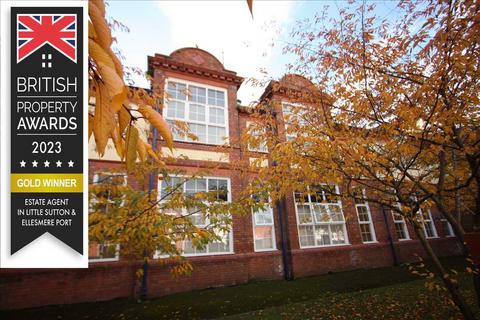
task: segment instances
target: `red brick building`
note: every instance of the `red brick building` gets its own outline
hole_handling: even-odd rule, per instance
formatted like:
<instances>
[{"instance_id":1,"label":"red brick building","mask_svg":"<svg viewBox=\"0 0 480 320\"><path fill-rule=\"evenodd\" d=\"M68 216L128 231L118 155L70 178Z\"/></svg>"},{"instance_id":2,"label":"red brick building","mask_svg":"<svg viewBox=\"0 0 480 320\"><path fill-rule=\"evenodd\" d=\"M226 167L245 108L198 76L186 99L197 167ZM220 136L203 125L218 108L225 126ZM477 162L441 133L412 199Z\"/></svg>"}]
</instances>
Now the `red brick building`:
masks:
<instances>
[{"instance_id":1,"label":"red brick building","mask_svg":"<svg viewBox=\"0 0 480 320\"><path fill-rule=\"evenodd\" d=\"M222 241L210 244L204 251L198 251L185 242L183 248L194 268L192 275L173 279L167 265L151 265L148 274L148 296L153 297L197 289L238 284L254 280L293 278L352 269L386 266L413 260L416 255L424 256L423 250L413 231L402 219L374 204L341 200L328 202L329 210L335 210L338 219L325 223L316 222L312 207L319 204L313 197L300 204L292 192L273 209L253 213L249 216L234 216L232 230L222 236ZM192 132L198 137L197 142L175 133L174 157L181 158L174 166L188 173L203 168L215 168L211 175L183 187L206 192L219 187L228 190L227 200L235 199L248 182L235 164L252 160L268 151L261 147L252 150L239 144L241 134L254 119L248 109L237 104L237 91L244 80L235 73L225 69L221 62L208 52L194 48L184 48L167 55L148 56L148 70L153 77L152 90L166 90L170 97L163 112L167 121L181 120L188 123ZM105 300L139 295L139 283L135 275L139 265L122 258L117 246L92 244L90 248L90 264L88 269L56 269L0 270L0 309L8 309L46 305ZM104 157L97 157L93 146L90 151L89 175L92 182L110 176L112 183L130 184L137 188L148 188L148 181L141 185L132 177L125 175L111 144ZM437 213L433 212L425 225L425 232L437 254L443 256L461 254L461 248L448 224ZM299 76L289 75L268 86L260 99L276 102L280 139L288 139L283 126L283 115L292 103L284 89L292 83L312 84ZM230 148L222 148L225 136ZM162 189L162 185L155 182L152 187ZM186 88L192 95L183 94Z\"/></svg>"}]
</instances>

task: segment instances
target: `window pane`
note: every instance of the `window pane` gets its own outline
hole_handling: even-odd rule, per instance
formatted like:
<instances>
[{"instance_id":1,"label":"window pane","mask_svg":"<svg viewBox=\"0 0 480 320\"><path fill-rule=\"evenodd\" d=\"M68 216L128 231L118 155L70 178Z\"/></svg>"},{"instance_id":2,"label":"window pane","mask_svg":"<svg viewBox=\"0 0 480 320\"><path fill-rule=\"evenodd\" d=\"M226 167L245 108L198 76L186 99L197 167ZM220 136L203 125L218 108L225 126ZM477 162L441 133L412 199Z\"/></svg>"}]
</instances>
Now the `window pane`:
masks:
<instances>
[{"instance_id":1,"label":"window pane","mask_svg":"<svg viewBox=\"0 0 480 320\"><path fill-rule=\"evenodd\" d=\"M360 227L362 239L363 242L369 242L373 241L371 232L370 228L370 224L366 223L368 224L360 224Z\"/></svg>"},{"instance_id":2,"label":"window pane","mask_svg":"<svg viewBox=\"0 0 480 320\"><path fill-rule=\"evenodd\" d=\"M255 248L258 250L273 249L273 233L272 231L273 227L271 226L258 226L254 228Z\"/></svg>"},{"instance_id":3,"label":"window pane","mask_svg":"<svg viewBox=\"0 0 480 320\"><path fill-rule=\"evenodd\" d=\"M188 216L187 217L191 222L193 225L198 226L203 226L206 224L206 220L204 215L199 208L195 207L191 207L193 208L188 208L187 211Z\"/></svg>"},{"instance_id":4,"label":"window pane","mask_svg":"<svg viewBox=\"0 0 480 320\"><path fill-rule=\"evenodd\" d=\"M184 84L174 82L170 81L167 87L168 99L173 99L186 101L186 85Z\"/></svg>"},{"instance_id":5,"label":"window pane","mask_svg":"<svg viewBox=\"0 0 480 320\"><path fill-rule=\"evenodd\" d=\"M206 101L206 89L204 88L191 85L189 85L189 101L203 103L207 102Z\"/></svg>"},{"instance_id":6,"label":"window pane","mask_svg":"<svg viewBox=\"0 0 480 320\"><path fill-rule=\"evenodd\" d=\"M322 185L322 189L324 190L325 202L328 203L337 203L339 200L337 194L336 196L337 192L336 187L333 185Z\"/></svg>"},{"instance_id":7,"label":"window pane","mask_svg":"<svg viewBox=\"0 0 480 320\"><path fill-rule=\"evenodd\" d=\"M426 237L430 238L435 237L435 234L433 230L433 226L431 221L426 221L424 224L425 234L426 232Z\"/></svg>"},{"instance_id":8,"label":"window pane","mask_svg":"<svg viewBox=\"0 0 480 320\"><path fill-rule=\"evenodd\" d=\"M329 245L331 244L329 230L329 226L327 225L323 225L321 226L315 226L315 235L316 245Z\"/></svg>"},{"instance_id":9,"label":"window pane","mask_svg":"<svg viewBox=\"0 0 480 320\"><path fill-rule=\"evenodd\" d=\"M352 193L354 197L354 200L355 204L366 204L366 202L363 195L363 189L360 187L355 187L353 188L352 189Z\"/></svg>"},{"instance_id":10,"label":"window pane","mask_svg":"<svg viewBox=\"0 0 480 320\"><path fill-rule=\"evenodd\" d=\"M167 104L167 117L170 118L175 118L184 119L185 117L185 103L176 101L169 101Z\"/></svg>"},{"instance_id":11,"label":"window pane","mask_svg":"<svg viewBox=\"0 0 480 320\"><path fill-rule=\"evenodd\" d=\"M344 226L343 224L341 225L331 225L332 243L333 244L344 244L345 242Z\"/></svg>"},{"instance_id":12,"label":"window pane","mask_svg":"<svg viewBox=\"0 0 480 320\"><path fill-rule=\"evenodd\" d=\"M308 196L309 195L305 193L295 192L294 195L296 204L297 203L308 203L309 201Z\"/></svg>"},{"instance_id":13,"label":"window pane","mask_svg":"<svg viewBox=\"0 0 480 320\"><path fill-rule=\"evenodd\" d=\"M394 221L404 221L403 216L396 212L393 212L393 215Z\"/></svg>"},{"instance_id":14,"label":"window pane","mask_svg":"<svg viewBox=\"0 0 480 320\"><path fill-rule=\"evenodd\" d=\"M345 222L340 202L336 195L327 197L326 193L336 190L336 185L318 185L309 187L309 191L307 197L298 192L294 192L297 212L297 218L300 226L302 225L313 224L314 240L313 246L322 246L336 244L345 244L346 240L346 231L344 230ZM300 233L303 232L304 239L300 239L300 242L308 242L310 238L306 238L305 231L310 229L299 229ZM326 200L331 201L331 199L337 199L329 204ZM305 204L299 204L302 199Z\"/></svg>"},{"instance_id":15,"label":"window pane","mask_svg":"<svg viewBox=\"0 0 480 320\"><path fill-rule=\"evenodd\" d=\"M206 127L207 126L198 124L190 123L189 125L189 129L191 133L195 135L198 138L195 141L200 142L206 143ZM193 139L189 138L189 141L193 141Z\"/></svg>"},{"instance_id":16,"label":"window pane","mask_svg":"<svg viewBox=\"0 0 480 320\"><path fill-rule=\"evenodd\" d=\"M330 212L330 216L333 222L334 221L344 221L344 219L342 211L339 205L328 205L328 208Z\"/></svg>"},{"instance_id":17,"label":"window pane","mask_svg":"<svg viewBox=\"0 0 480 320\"><path fill-rule=\"evenodd\" d=\"M210 192L214 192L216 195L216 199L219 201L228 201L228 181L225 179L208 179L208 191Z\"/></svg>"},{"instance_id":18,"label":"window pane","mask_svg":"<svg viewBox=\"0 0 480 320\"><path fill-rule=\"evenodd\" d=\"M184 243L184 248L183 253L186 254L200 254L205 253L207 252L206 248L202 249L198 249L193 247L192 242L189 240L185 240Z\"/></svg>"},{"instance_id":19,"label":"window pane","mask_svg":"<svg viewBox=\"0 0 480 320\"><path fill-rule=\"evenodd\" d=\"M167 122L169 125L173 134L173 139L177 141L185 141L185 136L182 134L181 134L179 130L175 128L175 124L174 121L168 120L167 121Z\"/></svg>"},{"instance_id":20,"label":"window pane","mask_svg":"<svg viewBox=\"0 0 480 320\"><path fill-rule=\"evenodd\" d=\"M313 205L314 214L316 223L325 223L330 221L330 216L325 205Z\"/></svg>"},{"instance_id":21,"label":"window pane","mask_svg":"<svg viewBox=\"0 0 480 320\"><path fill-rule=\"evenodd\" d=\"M407 239L405 228L405 226L403 222L396 222L395 225L395 227L398 239L400 240L404 240Z\"/></svg>"},{"instance_id":22,"label":"window pane","mask_svg":"<svg viewBox=\"0 0 480 320\"><path fill-rule=\"evenodd\" d=\"M323 194L323 190L321 186L312 186L308 189L310 189L310 201L313 203L322 203L324 199Z\"/></svg>"},{"instance_id":23,"label":"window pane","mask_svg":"<svg viewBox=\"0 0 480 320\"><path fill-rule=\"evenodd\" d=\"M161 194L170 191L172 186L181 183L181 187L178 192L184 192L188 195L192 196L199 192L216 191L218 199L223 199L227 200L228 192L228 179L222 179L198 178L186 180L180 177L172 177L174 178L162 180L160 184ZM206 248L200 249L193 248L192 241L179 239L176 244L178 249L183 251L183 253L189 255L215 253L227 253L231 251L230 244L230 231L224 231L219 228L213 231L221 240L206 244ZM204 228L210 224L208 213L208 209L202 205L197 207L173 209L169 209L166 213L184 217L197 227Z\"/></svg>"},{"instance_id":24,"label":"window pane","mask_svg":"<svg viewBox=\"0 0 480 320\"><path fill-rule=\"evenodd\" d=\"M451 225L446 219L442 219L441 222L442 222L443 232L445 236L453 236L453 230Z\"/></svg>"},{"instance_id":25,"label":"window pane","mask_svg":"<svg viewBox=\"0 0 480 320\"><path fill-rule=\"evenodd\" d=\"M196 193L201 192L206 192L206 179L192 179L185 182L185 192L189 195L190 195L194 196Z\"/></svg>"},{"instance_id":26,"label":"window pane","mask_svg":"<svg viewBox=\"0 0 480 320\"><path fill-rule=\"evenodd\" d=\"M179 186L179 185L181 181L179 177L171 177L167 179L163 179L161 182L161 198L162 196L165 200L169 198L170 198L170 193L172 193L174 188L176 192L183 192L183 186Z\"/></svg>"},{"instance_id":27,"label":"window pane","mask_svg":"<svg viewBox=\"0 0 480 320\"><path fill-rule=\"evenodd\" d=\"M229 246L230 241L229 236L229 232L218 231L217 234L221 239L221 241L216 241L208 245L208 252L211 253L229 252L230 249Z\"/></svg>"},{"instance_id":28,"label":"window pane","mask_svg":"<svg viewBox=\"0 0 480 320\"><path fill-rule=\"evenodd\" d=\"M302 247L313 246L315 245L315 239L313 230L313 226L299 226L299 234L300 244Z\"/></svg>"},{"instance_id":29,"label":"window pane","mask_svg":"<svg viewBox=\"0 0 480 320\"><path fill-rule=\"evenodd\" d=\"M211 89L208 89L208 104L217 106L224 107L225 105L225 100L224 93L225 92Z\"/></svg>"},{"instance_id":30,"label":"window pane","mask_svg":"<svg viewBox=\"0 0 480 320\"><path fill-rule=\"evenodd\" d=\"M272 211L270 208L266 208L263 210L257 210L254 212L255 224L260 225L269 225L273 224L273 218Z\"/></svg>"},{"instance_id":31,"label":"window pane","mask_svg":"<svg viewBox=\"0 0 480 320\"><path fill-rule=\"evenodd\" d=\"M225 143L224 138L226 134L225 129L226 128L220 127L209 126L208 131L208 142L212 144L221 144Z\"/></svg>"},{"instance_id":32,"label":"window pane","mask_svg":"<svg viewBox=\"0 0 480 320\"><path fill-rule=\"evenodd\" d=\"M113 259L117 258L118 252L118 250L117 245L113 244L101 244L93 242L89 244L89 259L93 260L98 259Z\"/></svg>"},{"instance_id":33,"label":"window pane","mask_svg":"<svg viewBox=\"0 0 480 320\"><path fill-rule=\"evenodd\" d=\"M189 107L189 118L190 120L201 121L205 121L205 106L200 105L196 104L190 104Z\"/></svg>"},{"instance_id":34,"label":"window pane","mask_svg":"<svg viewBox=\"0 0 480 320\"><path fill-rule=\"evenodd\" d=\"M359 221L363 222L367 222L370 220L369 217L367 207L362 205L358 205L356 206L358 215Z\"/></svg>"},{"instance_id":35,"label":"window pane","mask_svg":"<svg viewBox=\"0 0 480 320\"><path fill-rule=\"evenodd\" d=\"M297 209L299 224L311 223L312 221L312 217L310 211L310 206L306 205L297 205Z\"/></svg>"},{"instance_id":36,"label":"window pane","mask_svg":"<svg viewBox=\"0 0 480 320\"><path fill-rule=\"evenodd\" d=\"M218 124L225 124L225 120L224 109L217 108L213 107L210 107L209 110L209 120L211 123Z\"/></svg>"}]
</instances>

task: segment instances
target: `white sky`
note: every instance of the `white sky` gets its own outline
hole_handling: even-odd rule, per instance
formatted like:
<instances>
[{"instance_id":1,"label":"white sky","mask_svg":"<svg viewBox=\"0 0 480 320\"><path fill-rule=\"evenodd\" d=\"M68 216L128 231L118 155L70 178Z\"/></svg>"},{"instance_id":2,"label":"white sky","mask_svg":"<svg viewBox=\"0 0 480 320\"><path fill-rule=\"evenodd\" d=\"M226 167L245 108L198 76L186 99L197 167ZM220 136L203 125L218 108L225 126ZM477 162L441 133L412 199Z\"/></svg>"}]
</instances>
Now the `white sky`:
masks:
<instances>
[{"instance_id":1,"label":"white sky","mask_svg":"<svg viewBox=\"0 0 480 320\"><path fill-rule=\"evenodd\" d=\"M147 55L158 53L167 55L179 48L196 46L211 53L224 63L225 68L233 71L245 78L251 77L262 78L261 69L265 69L270 77L280 77L284 70L285 59L281 52L282 45L271 46L272 40L278 38L278 30L288 30L290 25L297 19L295 12L302 5L303 1L254 1L254 19L252 19L245 0L236 1L109 1L107 11L107 15L121 22L131 29L129 33L116 32L118 45L126 59L126 65L147 69ZM244 105L259 98L263 90L244 83L237 94ZM135 79L138 86L148 87L146 80Z\"/></svg>"},{"instance_id":2,"label":"white sky","mask_svg":"<svg viewBox=\"0 0 480 320\"><path fill-rule=\"evenodd\" d=\"M118 44L126 60L126 65L140 68L147 71L147 55L158 53L168 55L175 50L185 47L198 47L211 53L224 63L225 68L236 72L240 77L249 78L264 79L265 73L260 73L261 69L265 70L268 77L278 79L286 70L285 64L292 61L292 55L282 55L282 49L286 43L281 40L288 40L290 31L298 20L311 18L325 6L329 5L329 15L337 16L339 7L348 6L348 2L343 1L309 0L285 1L254 0L254 19L252 19L245 0L189 1L180 0L146 1L108 0L107 16L116 19L130 28L130 33L116 32ZM253 87L245 80L238 93L238 97L244 105L258 99L264 88ZM376 12L386 19L393 19L397 11L395 1L385 0L375 0ZM135 86L149 87L145 79L135 78ZM276 46L271 46L273 39Z\"/></svg>"}]
</instances>

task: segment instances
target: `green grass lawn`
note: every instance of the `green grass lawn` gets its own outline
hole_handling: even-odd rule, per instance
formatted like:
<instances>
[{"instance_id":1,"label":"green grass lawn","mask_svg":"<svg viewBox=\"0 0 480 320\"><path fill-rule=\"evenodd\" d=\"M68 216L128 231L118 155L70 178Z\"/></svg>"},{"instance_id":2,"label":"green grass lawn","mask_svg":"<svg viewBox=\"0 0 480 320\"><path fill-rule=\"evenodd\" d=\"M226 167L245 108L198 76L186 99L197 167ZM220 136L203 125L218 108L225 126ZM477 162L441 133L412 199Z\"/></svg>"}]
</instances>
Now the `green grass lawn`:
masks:
<instances>
[{"instance_id":1,"label":"green grass lawn","mask_svg":"<svg viewBox=\"0 0 480 320\"><path fill-rule=\"evenodd\" d=\"M230 287L204 290L162 297L139 303L132 300L122 299L105 302L55 306L0 313L0 319L182 319L300 319L457 319L461 318L455 307L450 304L447 293L443 291L430 291L425 286L426 281L418 276L411 273L406 266L344 272L299 279L292 281L265 281ZM475 301L471 278L461 271L466 269L461 259L452 258L444 261L449 269L455 269L460 272L459 279L463 292L473 306ZM475 311L480 316L478 307Z\"/></svg>"}]
</instances>

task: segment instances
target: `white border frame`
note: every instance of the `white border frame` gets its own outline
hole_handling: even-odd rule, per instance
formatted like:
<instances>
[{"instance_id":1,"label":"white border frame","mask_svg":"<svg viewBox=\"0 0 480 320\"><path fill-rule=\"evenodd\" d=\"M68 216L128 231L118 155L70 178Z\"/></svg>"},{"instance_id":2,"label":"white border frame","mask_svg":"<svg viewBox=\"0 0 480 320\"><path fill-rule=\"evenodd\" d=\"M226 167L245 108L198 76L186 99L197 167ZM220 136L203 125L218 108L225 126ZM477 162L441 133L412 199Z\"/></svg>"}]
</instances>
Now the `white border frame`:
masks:
<instances>
[{"instance_id":1,"label":"white border frame","mask_svg":"<svg viewBox=\"0 0 480 320\"><path fill-rule=\"evenodd\" d=\"M10 102L10 57L10 37L11 7L21 6L26 7L83 7L83 76L83 108L84 112L83 131L84 142L83 147L83 191L84 195L83 204L84 208L83 217L83 256L47 232L14 254L10 256L10 159L0 158L0 268L88 268L88 137L88 108L85 107L88 103L88 1L84 0L58 1L47 0L43 1L29 1L0 1L0 91L0 147L0 155L10 155Z\"/></svg>"}]
</instances>

